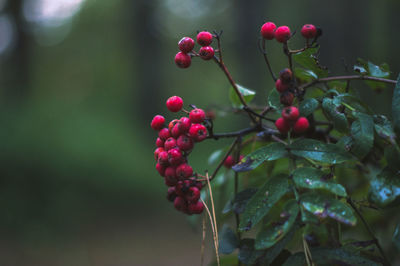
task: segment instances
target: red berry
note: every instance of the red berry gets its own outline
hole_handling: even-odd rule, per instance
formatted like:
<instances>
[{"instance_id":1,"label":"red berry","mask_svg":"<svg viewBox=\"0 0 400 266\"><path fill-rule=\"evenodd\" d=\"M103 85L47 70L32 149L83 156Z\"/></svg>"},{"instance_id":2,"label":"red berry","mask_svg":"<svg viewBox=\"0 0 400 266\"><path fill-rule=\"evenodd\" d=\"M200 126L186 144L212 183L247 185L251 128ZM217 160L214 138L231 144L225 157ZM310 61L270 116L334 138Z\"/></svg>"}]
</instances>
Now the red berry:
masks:
<instances>
[{"instance_id":1,"label":"red berry","mask_svg":"<svg viewBox=\"0 0 400 266\"><path fill-rule=\"evenodd\" d=\"M190 187L185 196L186 200L189 202L197 202L199 200L200 196L200 191L197 187L193 186L191 187Z\"/></svg>"},{"instance_id":2,"label":"red berry","mask_svg":"<svg viewBox=\"0 0 400 266\"><path fill-rule=\"evenodd\" d=\"M205 31L198 33L197 38L197 43L202 46L209 46L212 42L213 37L212 34L206 31Z\"/></svg>"},{"instance_id":3,"label":"red berry","mask_svg":"<svg viewBox=\"0 0 400 266\"><path fill-rule=\"evenodd\" d=\"M164 117L160 115L156 115L152 120L151 122L151 126L154 130L158 130L157 131L162 129L165 121L165 118Z\"/></svg>"},{"instance_id":4,"label":"red berry","mask_svg":"<svg viewBox=\"0 0 400 266\"><path fill-rule=\"evenodd\" d=\"M283 43L287 42L291 36L290 28L286 26L281 26L277 28L275 32L275 37L277 41Z\"/></svg>"},{"instance_id":5,"label":"red berry","mask_svg":"<svg viewBox=\"0 0 400 266\"><path fill-rule=\"evenodd\" d=\"M167 166L169 165L168 158L168 153L165 151L163 151L159 153L158 156L158 163L163 164L161 165Z\"/></svg>"},{"instance_id":6,"label":"red berry","mask_svg":"<svg viewBox=\"0 0 400 266\"><path fill-rule=\"evenodd\" d=\"M174 203L174 207L179 211L186 212L187 210L187 203L184 198L183 198L179 196L175 198Z\"/></svg>"},{"instance_id":7,"label":"red berry","mask_svg":"<svg viewBox=\"0 0 400 266\"><path fill-rule=\"evenodd\" d=\"M178 124L176 124L172 129L171 133L172 137L173 137L177 139L179 136L183 134L183 133L180 128Z\"/></svg>"},{"instance_id":8,"label":"red berry","mask_svg":"<svg viewBox=\"0 0 400 266\"><path fill-rule=\"evenodd\" d=\"M175 57L175 61L176 65L180 68L188 68L191 64L191 56L182 52L178 52Z\"/></svg>"},{"instance_id":9,"label":"red berry","mask_svg":"<svg viewBox=\"0 0 400 266\"><path fill-rule=\"evenodd\" d=\"M188 37L183 37L178 43L179 50L183 52L184 53L188 53L192 51L194 47L195 44L193 39Z\"/></svg>"},{"instance_id":10,"label":"red berry","mask_svg":"<svg viewBox=\"0 0 400 266\"><path fill-rule=\"evenodd\" d=\"M160 153L165 151L163 147L158 147L155 151L154 153L154 157L157 162L159 158L159 155Z\"/></svg>"},{"instance_id":11,"label":"red berry","mask_svg":"<svg viewBox=\"0 0 400 266\"><path fill-rule=\"evenodd\" d=\"M165 176L165 182L167 186L175 186L177 184L176 173L176 168L172 166L170 166L165 169L164 178Z\"/></svg>"},{"instance_id":12,"label":"red berry","mask_svg":"<svg viewBox=\"0 0 400 266\"><path fill-rule=\"evenodd\" d=\"M262 25L261 30L261 35L262 35L264 39L271 40L274 38L275 34L276 25L272 22L266 22L266 23Z\"/></svg>"},{"instance_id":13,"label":"red berry","mask_svg":"<svg viewBox=\"0 0 400 266\"><path fill-rule=\"evenodd\" d=\"M286 69L281 70L279 74L280 80L281 78L282 83L286 84L290 83L291 79L292 81L293 76L292 71L288 68L284 68Z\"/></svg>"},{"instance_id":14,"label":"red berry","mask_svg":"<svg viewBox=\"0 0 400 266\"><path fill-rule=\"evenodd\" d=\"M177 124L179 120L175 119L173 120L168 124L168 128L171 133L172 131L172 130L175 125L176 124Z\"/></svg>"},{"instance_id":15,"label":"red berry","mask_svg":"<svg viewBox=\"0 0 400 266\"><path fill-rule=\"evenodd\" d=\"M285 134L289 132L290 128L290 124L285 120L281 117L282 118L277 119L275 123L276 128L278 129L281 134Z\"/></svg>"},{"instance_id":16,"label":"red berry","mask_svg":"<svg viewBox=\"0 0 400 266\"><path fill-rule=\"evenodd\" d=\"M182 164L183 159L181 151L177 148L173 148L168 151L168 161L170 165L178 166L181 162Z\"/></svg>"},{"instance_id":17,"label":"red berry","mask_svg":"<svg viewBox=\"0 0 400 266\"><path fill-rule=\"evenodd\" d=\"M202 109L196 108L197 109L193 109L189 114L189 118L192 123L202 123L204 121L205 117L205 113Z\"/></svg>"},{"instance_id":18,"label":"red berry","mask_svg":"<svg viewBox=\"0 0 400 266\"><path fill-rule=\"evenodd\" d=\"M160 130L158 136L159 134L159 137L160 139L165 141L167 139L171 136L169 131L168 128L164 128Z\"/></svg>"},{"instance_id":19,"label":"red berry","mask_svg":"<svg viewBox=\"0 0 400 266\"><path fill-rule=\"evenodd\" d=\"M281 79L277 79L275 83L275 88L276 86L277 91L281 93L287 90L289 86L288 85L283 83Z\"/></svg>"},{"instance_id":20,"label":"red berry","mask_svg":"<svg viewBox=\"0 0 400 266\"><path fill-rule=\"evenodd\" d=\"M185 163L181 164L176 168L176 177L181 180L184 179L186 179L192 176L193 174L193 170L191 166Z\"/></svg>"},{"instance_id":21,"label":"red berry","mask_svg":"<svg viewBox=\"0 0 400 266\"><path fill-rule=\"evenodd\" d=\"M315 38L317 34L317 29L314 25L310 24L306 24L302 27L301 32L302 36L308 39Z\"/></svg>"},{"instance_id":22,"label":"red berry","mask_svg":"<svg viewBox=\"0 0 400 266\"><path fill-rule=\"evenodd\" d=\"M204 209L204 204L200 201L195 202L197 203L190 203L188 206L188 212L192 214L200 214L202 213Z\"/></svg>"},{"instance_id":23,"label":"red berry","mask_svg":"<svg viewBox=\"0 0 400 266\"><path fill-rule=\"evenodd\" d=\"M157 138L156 142L156 146L159 147L164 147L164 141L159 138Z\"/></svg>"},{"instance_id":24,"label":"red berry","mask_svg":"<svg viewBox=\"0 0 400 266\"><path fill-rule=\"evenodd\" d=\"M293 127L294 132L297 133L302 133L306 131L309 127L309 123L308 119L304 117L300 117L296 122Z\"/></svg>"},{"instance_id":25,"label":"red berry","mask_svg":"<svg viewBox=\"0 0 400 266\"><path fill-rule=\"evenodd\" d=\"M203 48L202 46L199 52L200 57L205 60L209 60L213 58L215 53L213 48L210 46L204 46Z\"/></svg>"},{"instance_id":26,"label":"red berry","mask_svg":"<svg viewBox=\"0 0 400 266\"><path fill-rule=\"evenodd\" d=\"M166 101L166 105L169 111L173 112L177 112L181 110L183 106L183 101L181 97L177 96L172 96Z\"/></svg>"},{"instance_id":27,"label":"red berry","mask_svg":"<svg viewBox=\"0 0 400 266\"><path fill-rule=\"evenodd\" d=\"M193 141L189 136L185 135L181 135L177 140L177 145L180 150L184 151L188 151L192 150L194 145Z\"/></svg>"},{"instance_id":28,"label":"red berry","mask_svg":"<svg viewBox=\"0 0 400 266\"><path fill-rule=\"evenodd\" d=\"M165 175L165 170L166 170L165 166L159 163L156 164L156 169L162 177L163 176Z\"/></svg>"},{"instance_id":29,"label":"red berry","mask_svg":"<svg viewBox=\"0 0 400 266\"><path fill-rule=\"evenodd\" d=\"M291 106L293 103L294 97L293 93L292 93L288 91L284 92L283 92L280 97L280 101L283 105L287 106Z\"/></svg>"},{"instance_id":30,"label":"red berry","mask_svg":"<svg viewBox=\"0 0 400 266\"><path fill-rule=\"evenodd\" d=\"M235 163L233 156L229 155L225 160L224 163L223 163L226 168L231 168Z\"/></svg>"},{"instance_id":31,"label":"red berry","mask_svg":"<svg viewBox=\"0 0 400 266\"><path fill-rule=\"evenodd\" d=\"M207 130L205 126L201 124L192 124L189 130L189 134L192 139L196 142L200 142L204 140L207 136Z\"/></svg>"},{"instance_id":32,"label":"red berry","mask_svg":"<svg viewBox=\"0 0 400 266\"><path fill-rule=\"evenodd\" d=\"M167 199L172 202L174 201L177 196L176 192L175 191L175 187L169 187L167 193Z\"/></svg>"},{"instance_id":33,"label":"red berry","mask_svg":"<svg viewBox=\"0 0 400 266\"><path fill-rule=\"evenodd\" d=\"M190 128L191 124L191 122L189 118L185 117L181 117L179 120L178 125L179 129L182 133L183 134L188 132Z\"/></svg>"},{"instance_id":34,"label":"red berry","mask_svg":"<svg viewBox=\"0 0 400 266\"><path fill-rule=\"evenodd\" d=\"M184 180L182 181L178 181L176 187L175 185L175 190L178 196L184 197L188 190L191 186L191 184L190 180Z\"/></svg>"},{"instance_id":35,"label":"red berry","mask_svg":"<svg viewBox=\"0 0 400 266\"><path fill-rule=\"evenodd\" d=\"M282 111L282 116L285 120L292 121L296 121L299 117L299 112L298 108L297 108L293 106L287 106L289 107L285 107Z\"/></svg>"},{"instance_id":36,"label":"red berry","mask_svg":"<svg viewBox=\"0 0 400 266\"><path fill-rule=\"evenodd\" d=\"M175 138L169 137L171 138L168 138L165 142L164 147L165 151L169 151L171 149L175 148L177 146L177 142Z\"/></svg>"}]
</instances>

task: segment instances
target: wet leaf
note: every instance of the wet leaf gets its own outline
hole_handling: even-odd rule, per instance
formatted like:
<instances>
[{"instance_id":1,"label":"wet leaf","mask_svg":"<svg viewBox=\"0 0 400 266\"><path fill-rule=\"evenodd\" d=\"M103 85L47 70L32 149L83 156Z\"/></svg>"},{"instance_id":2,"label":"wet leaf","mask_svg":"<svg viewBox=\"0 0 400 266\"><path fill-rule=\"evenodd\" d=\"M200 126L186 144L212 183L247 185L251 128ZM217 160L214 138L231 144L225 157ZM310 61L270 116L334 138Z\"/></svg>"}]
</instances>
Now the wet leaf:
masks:
<instances>
[{"instance_id":1,"label":"wet leaf","mask_svg":"<svg viewBox=\"0 0 400 266\"><path fill-rule=\"evenodd\" d=\"M387 161L387 167L394 172L400 170L400 152L394 146L390 146L385 148L384 154Z\"/></svg>"},{"instance_id":2,"label":"wet leaf","mask_svg":"<svg viewBox=\"0 0 400 266\"><path fill-rule=\"evenodd\" d=\"M385 207L392 203L397 203L398 199L400 195L400 179L399 174L397 174L388 168L385 168L376 176L370 180L370 184L369 197L370 201L376 204L381 207Z\"/></svg>"},{"instance_id":3,"label":"wet leaf","mask_svg":"<svg viewBox=\"0 0 400 266\"><path fill-rule=\"evenodd\" d=\"M301 68L295 68L295 72L296 78L302 82L303 83L311 82L312 81L318 79L318 77L313 71Z\"/></svg>"},{"instance_id":4,"label":"wet leaf","mask_svg":"<svg viewBox=\"0 0 400 266\"><path fill-rule=\"evenodd\" d=\"M342 185L338 184L330 174L325 173L318 169L309 167L305 167L301 168L298 168L292 172L293 180L297 187L311 189L324 189L329 191L339 196L346 197L347 195L345 188Z\"/></svg>"},{"instance_id":5,"label":"wet leaf","mask_svg":"<svg viewBox=\"0 0 400 266\"><path fill-rule=\"evenodd\" d=\"M223 151L224 150L217 150L215 151L209 156L208 160L208 164L211 165L215 163L220 159L222 159Z\"/></svg>"},{"instance_id":6,"label":"wet leaf","mask_svg":"<svg viewBox=\"0 0 400 266\"><path fill-rule=\"evenodd\" d=\"M338 221L345 224L354 226L357 221L352 209L346 204L341 201L329 196L323 194L317 193L306 193L301 196L301 203L304 209L312 213L316 216L320 218L324 218L329 217Z\"/></svg>"},{"instance_id":7,"label":"wet leaf","mask_svg":"<svg viewBox=\"0 0 400 266\"><path fill-rule=\"evenodd\" d=\"M237 85L238 89L241 94L242 94L244 99L246 103L250 103L251 101L254 97L256 93L255 92L244 87L238 84ZM238 95L233 87L231 87L229 92L229 96L232 106L238 108L242 108L243 106Z\"/></svg>"},{"instance_id":8,"label":"wet leaf","mask_svg":"<svg viewBox=\"0 0 400 266\"><path fill-rule=\"evenodd\" d=\"M250 200L247 204L243 213L240 220L239 229L241 231L248 231L260 221L269 211L275 203L279 201L282 196L286 194L289 190L288 177L280 175L271 178L267 181L264 184Z\"/></svg>"},{"instance_id":9,"label":"wet leaf","mask_svg":"<svg viewBox=\"0 0 400 266\"><path fill-rule=\"evenodd\" d=\"M292 199L287 202L283 208L281 215L281 219L276 222L271 222L264 226L258 234L255 241L255 249L263 249L270 248L283 238L289 231L293 225L297 217L299 210L296 200Z\"/></svg>"},{"instance_id":10,"label":"wet leaf","mask_svg":"<svg viewBox=\"0 0 400 266\"><path fill-rule=\"evenodd\" d=\"M232 253L235 249L239 247L239 240L236 235L230 227L226 224L224 224L220 234L219 235L219 249L220 253L224 254L228 254Z\"/></svg>"},{"instance_id":11,"label":"wet leaf","mask_svg":"<svg viewBox=\"0 0 400 266\"><path fill-rule=\"evenodd\" d=\"M323 100L322 107L325 113L328 117L327 118L333 122L334 126L334 128L343 133L346 133L348 130L348 121L346 115L342 112L340 112L340 105L336 105L334 104L332 99L328 98L324 98Z\"/></svg>"},{"instance_id":12,"label":"wet leaf","mask_svg":"<svg viewBox=\"0 0 400 266\"><path fill-rule=\"evenodd\" d=\"M319 51L319 47L315 47L317 48L313 48L305 50L305 51L294 54L293 55L293 60L300 65L306 69L310 70L314 73L319 77L325 77L329 74L328 73L327 69L321 67L318 60L316 55Z\"/></svg>"},{"instance_id":13,"label":"wet leaf","mask_svg":"<svg viewBox=\"0 0 400 266\"><path fill-rule=\"evenodd\" d=\"M361 159L365 157L369 152L373 146L374 136L374 125L372 117L368 115L363 113L353 112L353 115L358 119L352 123L351 130L351 134L353 138L353 143L351 151Z\"/></svg>"},{"instance_id":14,"label":"wet leaf","mask_svg":"<svg viewBox=\"0 0 400 266\"><path fill-rule=\"evenodd\" d=\"M400 134L400 76L399 74L395 88L393 93L392 104L392 111L393 125L395 129L396 133Z\"/></svg>"},{"instance_id":15,"label":"wet leaf","mask_svg":"<svg viewBox=\"0 0 400 266\"><path fill-rule=\"evenodd\" d=\"M263 255L265 251L261 250L255 250L254 245L254 239L242 239L240 243L240 248L238 256L239 261L247 265L253 265L259 257L263 256Z\"/></svg>"},{"instance_id":16,"label":"wet leaf","mask_svg":"<svg viewBox=\"0 0 400 266\"><path fill-rule=\"evenodd\" d=\"M369 61L368 62L362 59L358 58L357 61L357 65L354 66L354 70L362 75L364 75L381 78L388 78L390 75L389 67L386 63L382 64L379 66ZM372 89L376 89L385 88L385 83L372 81L365 80L365 83L371 87Z\"/></svg>"},{"instance_id":17,"label":"wet leaf","mask_svg":"<svg viewBox=\"0 0 400 266\"><path fill-rule=\"evenodd\" d=\"M392 241L395 246L399 252L400 250L400 224L397 224L396 228L395 229L394 233L392 237Z\"/></svg>"},{"instance_id":18,"label":"wet leaf","mask_svg":"<svg viewBox=\"0 0 400 266\"><path fill-rule=\"evenodd\" d=\"M232 211L236 213L237 214L241 214L244 210L246 205L252 196L256 193L258 189L254 188L248 188L238 193L233 199L228 202L229 204L226 205L222 213L226 213Z\"/></svg>"},{"instance_id":19,"label":"wet leaf","mask_svg":"<svg viewBox=\"0 0 400 266\"><path fill-rule=\"evenodd\" d=\"M274 88L272 88L268 96L268 105L273 108L278 112L280 113L281 111L284 107L281 103L280 100L280 95L278 91Z\"/></svg>"},{"instance_id":20,"label":"wet leaf","mask_svg":"<svg viewBox=\"0 0 400 266\"><path fill-rule=\"evenodd\" d=\"M321 162L329 164L337 164L342 163L346 161L352 160L351 155L342 149L338 146L334 144L327 144L316 140L310 139L299 139L294 142L289 146L291 153L297 156L302 157Z\"/></svg>"},{"instance_id":21,"label":"wet leaf","mask_svg":"<svg viewBox=\"0 0 400 266\"><path fill-rule=\"evenodd\" d=\"M299 107L300 114L305 117L311 114L317 109L319 105L318 101L314 98L308 98L301 102L300 106Z\"/></svg>"},{"instance_id":22,"label":"wet leaf","mask_svg":"<svg viewBox=\"0 0 400 266\"><path fill-rule=\"evenodd\" d=\"M232 167L233 170L237 172L243 172L252 170L259 166L259 165L265 161L270 161L280 159L288 156L288 153L284 144L280 143L272 143L259 149L249 154L242 159L239 163Z\"/></svg>"}]
</instances>

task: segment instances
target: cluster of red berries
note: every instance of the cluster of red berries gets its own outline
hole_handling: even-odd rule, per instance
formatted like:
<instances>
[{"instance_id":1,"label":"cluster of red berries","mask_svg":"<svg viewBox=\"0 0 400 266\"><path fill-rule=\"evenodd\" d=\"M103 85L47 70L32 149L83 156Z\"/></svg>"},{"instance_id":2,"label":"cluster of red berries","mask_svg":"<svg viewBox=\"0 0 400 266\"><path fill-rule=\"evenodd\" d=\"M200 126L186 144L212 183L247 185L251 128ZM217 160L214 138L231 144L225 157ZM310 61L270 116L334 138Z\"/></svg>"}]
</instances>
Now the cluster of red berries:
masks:
<instances>
[{"instance_id":1,"label":"cluster of red berries","mask_svg":"<svg viewBox=\"0 0 400 266\"><path fill-rule=\"evenodd\" d=\"M156 162L156 168L160 175L164 178L165 184L169 187L167 198L174 203L174 208L187 214L198 214L202 213L204 206L200 200L200 191L203 184L194 178L193 169L188 163L188 156L194 147L194 143L203 141L207 136L207 129L203 124L206 118L205 113L202 109L196 108L191 110L188 117L184 116L173 120L165 128L165 118L160 115L156 115L151 122L151 127L158 132L158 137L156 141L156 149L154 154ZM166 105L169 111L174 112L182 111L183 101L179 96L172 96L167 100Z\"/></svg>"},{"instance_id":2,"label":"cluster of red berries","mask_svg":"<svg viewBox=\"0 0 400 266\"><path fill-rule=\"evenodd\" d=\"M279 72L279 78L276 80L275 85L276 89L280 94L280 101L283 105L287 106L291 106L293 104L294 96L293 90L294 86L293 81L293 75L291 70L287 68L286 68Z\"/></svg>"},{"instance_id":3,"label":"cluster of red berries","mask_svg":"<svg viewBox=\"0 0 400 266\"><path fill-rule=\"evenodd\" d=\"M214 48L210 46L214 37L211 33L206 31L202 31L197 34L197 42L201 47L198 53L194 52L193 51L195 44L194 40L189 37L183 37L178 43L178 45L180 52L177 53L175 57L175 62L178 67L183 68L188 68L191 64L191 56L199 56L205 60L209 60L213 58L215 53Z\"/></svg>"},{"instance_id":4,"label":"cluster of red berries","mask_svg":"<svg viewBox=\"0 0 400 266\"><path fill-rule=\"evenodd\" d=\"M261 34L264 39L271 40L275 38L278 42L283 43L287 42L291 37L292 36L290 28L287 26L281 26L277 28L275 24L272 22L267 22L261 26ZM312 39L318 36L318 30L314 25L310 24L306 24L302 27L301 32L302 36L307 39Z\"/></svg>"},{"instance_id":5,"label":"cluster of red berries","mask_svg":"<svg viewBox=\"0 0 400 266\"><path fill-rule=\"evenodd\" d=\"M303 117L299 117L300 115L298 108L293 106L287 106L289 107L285 107L282 111L282 117L276 120L275 125L281 134L287 134L292 128L295 133L302 133L306 131L309 127L309 122L307 118Z\"/></svg>"}]
</instances>

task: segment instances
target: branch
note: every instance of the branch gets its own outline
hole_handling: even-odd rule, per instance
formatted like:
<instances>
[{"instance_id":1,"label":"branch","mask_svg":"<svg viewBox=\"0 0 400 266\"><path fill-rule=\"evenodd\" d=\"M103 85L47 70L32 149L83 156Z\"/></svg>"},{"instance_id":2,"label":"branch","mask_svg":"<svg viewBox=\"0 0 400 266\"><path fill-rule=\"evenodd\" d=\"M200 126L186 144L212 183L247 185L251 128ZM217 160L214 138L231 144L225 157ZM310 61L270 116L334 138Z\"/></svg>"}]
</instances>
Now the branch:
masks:
<instances>
[{"instance_id":1,"label":"branch","mask_svg":"<svg viewBox=\"0 0 400 266\"><path fill-rule=\"evenodd\" d=\"M339 76L323 78L317 79L313 81L300 86L299 85L299 89L305 89L319 83L323 83L331 81L341 80L345 80L349 81L350 80L368 80L392 84L396 84L396 81L394 80L382 78L373 77L369 76L355 75L349 75L347 76Z\"/></svg>"},{"instance_id":2,"label":"branch","mask_svg":"<svg viewBox=\"0 0 400 266\"><path fill-rule=\"evenodd\" d=\"M278 80L273 72L267 56L266 49L266 43L264 38L262 38L261 42L261 46L259 41L259 48L261 52L263 55L265 61L267 65L269 71L274 81Z\"/></svg>"},{"instance_id":3,"label":"branch","mask_svg":"<svg viewBox=\"0 0 400 266\"><path fill-rule=\"evenodd\" d=\"M254 132L258 132L264 130L261 128L257 125L257 126L249 128L247 128L234 132L224 133L216 134L212 133L211 135L207 136L207 138L212 138L216 140L217 140L220 138L228 138L237 137L241 137L250 133Z\"/></svg>"}]
</instances>

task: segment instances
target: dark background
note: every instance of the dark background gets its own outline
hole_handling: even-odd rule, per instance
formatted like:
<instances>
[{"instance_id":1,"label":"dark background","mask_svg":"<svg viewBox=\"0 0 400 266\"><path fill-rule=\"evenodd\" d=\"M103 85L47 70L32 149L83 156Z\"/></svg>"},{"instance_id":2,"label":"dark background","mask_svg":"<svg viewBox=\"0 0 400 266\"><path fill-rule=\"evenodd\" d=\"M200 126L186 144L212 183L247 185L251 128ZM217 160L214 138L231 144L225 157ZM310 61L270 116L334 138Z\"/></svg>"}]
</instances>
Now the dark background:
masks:
<instances>
[{"instance_id":1,"label":"dark background","mask_svg":"<svg viewBox=\"0 0 400 266\"><path fill-rule=\"evenodd\" d=\"M323 28L320 55L321 63L329 67L333 74L346 74L346 65L351 66L358 56L378 64L388 63L395 79L400 68L400 55L398 51L400 1L349 0L327 1L294 1L162 0L156 1L86 0L0 0L0 259L0 265L195 265L200 261L201 231L198 224L194 226L165 199L166 188L154 168L153 152L156 135L149 126L152 117L160 112L171 119L165 107L165 100L172 95L181 95L186 104L193 103L200 107L228 105L228 83L215 64L195 59L187 70L178 69L173 62L178 40L184 36L195 37L197 30L224 30L222 42L225 60L237 82L258 92L257 102L264 105L268 91L274 86L257 47L260 27L266 19L299 31L303 24L312 23ZM199 144L190 159L196 170L203 171L208 167L207 158L215 148L225 146L226 142ZM361 90L362 97L378 112L389 114L391 93L390 88L379 95ZM276 72L287 63L277 42L271 42L271 60ZM235 117L216 118L216 131L240 129ZM212 256L210 249L213 241L207 236L208 258ZM299 47L302 39L297 35L291 43Z\"/></svg>"}]
</instances>

